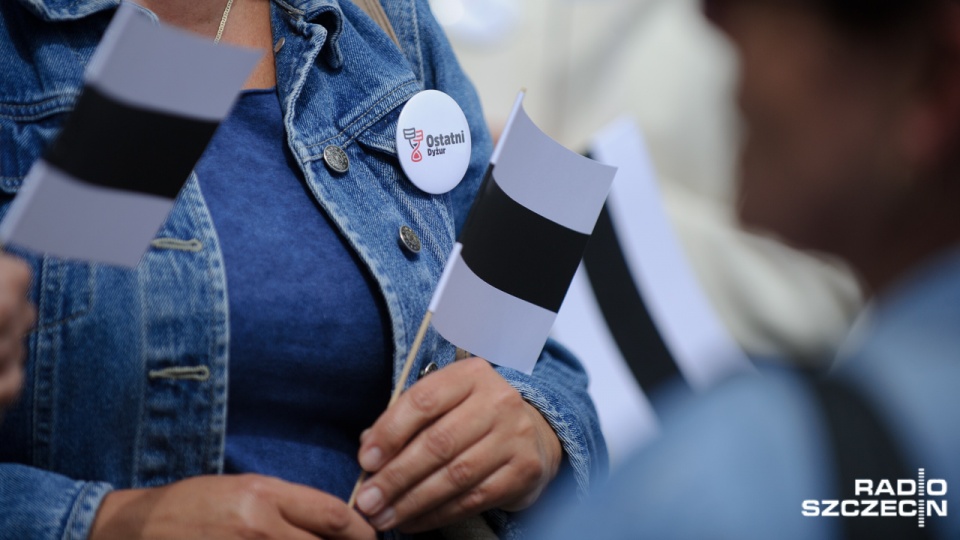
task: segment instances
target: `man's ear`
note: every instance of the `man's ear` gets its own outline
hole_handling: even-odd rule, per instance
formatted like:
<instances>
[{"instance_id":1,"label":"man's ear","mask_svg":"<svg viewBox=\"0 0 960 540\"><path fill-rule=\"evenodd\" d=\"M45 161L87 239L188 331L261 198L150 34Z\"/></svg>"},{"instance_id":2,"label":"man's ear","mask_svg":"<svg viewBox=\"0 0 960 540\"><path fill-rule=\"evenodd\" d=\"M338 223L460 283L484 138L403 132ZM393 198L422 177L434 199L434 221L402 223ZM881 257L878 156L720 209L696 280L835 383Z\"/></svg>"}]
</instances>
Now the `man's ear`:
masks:
<instances>
[{"instance_id":1,"label":"man's ear","mask_svg":"<svg viewBox=\"0 0 960 540\"><path fill-rule=\"evenodd\" d=\"M941 1L932 28L932 44L929 51L928 72L918 92L918 97L908 114L903 132L906 155L917 170L941 170L950 160L957 161L960 155L960 1Z\"/></svg>"}]
</instances>

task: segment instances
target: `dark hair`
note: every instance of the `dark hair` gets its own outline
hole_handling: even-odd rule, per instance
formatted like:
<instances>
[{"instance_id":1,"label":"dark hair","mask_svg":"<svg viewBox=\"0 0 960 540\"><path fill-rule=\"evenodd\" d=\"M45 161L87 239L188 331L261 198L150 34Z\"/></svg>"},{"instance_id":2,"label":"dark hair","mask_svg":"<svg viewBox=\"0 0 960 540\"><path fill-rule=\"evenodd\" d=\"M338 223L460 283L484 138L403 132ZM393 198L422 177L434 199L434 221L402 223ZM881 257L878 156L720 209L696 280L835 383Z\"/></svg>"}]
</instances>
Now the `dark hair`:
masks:
<instances>
[{"instance_id":1,"label":"dark hair","mask_svg":"<svg viewBox=\"0 0 960 540\"><path fill-rule=\"evenodd\" d=\"M862 34L885 34L912 27L925 18L932 10L935 4L943 0L800 0L818 8L833 22L843 29Z\"/></svg>"},{"instance_id":2,"label":"dark hair","mask_svg":"<svg viewBox=\"0 0 960 540\"><path fill-rule=\"evenodd\" d=\"M919 23L929 20L929 15L938 3L946 0L701 0L706 14L710 19L717 20L729 2L749 1L767 3L793 4L816 10L829 22L844 32L857 35L882 37L916 28Z\"/></svg>"}]
</instances>

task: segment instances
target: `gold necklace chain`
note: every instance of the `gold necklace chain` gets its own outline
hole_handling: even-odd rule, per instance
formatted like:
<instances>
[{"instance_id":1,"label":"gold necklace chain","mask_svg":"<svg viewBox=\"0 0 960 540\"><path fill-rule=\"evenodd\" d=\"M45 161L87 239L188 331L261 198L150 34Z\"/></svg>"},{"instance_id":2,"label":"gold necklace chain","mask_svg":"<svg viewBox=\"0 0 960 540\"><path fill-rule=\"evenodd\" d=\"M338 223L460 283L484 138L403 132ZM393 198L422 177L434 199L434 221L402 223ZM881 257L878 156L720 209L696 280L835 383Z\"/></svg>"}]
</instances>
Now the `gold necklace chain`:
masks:
<instances>
[{"instance_id":1,"label":"gold necklace chain","mask_svg":"<svg viewBox=\"0 0 960 540\"><path fill-rule=\"evenodd\" d=\"M219 25L218 30L214 39L214 43L219 43L220 41L232 7L234 0L227 0L227 2L220 21Z\"/></svg>"}]
</instances>

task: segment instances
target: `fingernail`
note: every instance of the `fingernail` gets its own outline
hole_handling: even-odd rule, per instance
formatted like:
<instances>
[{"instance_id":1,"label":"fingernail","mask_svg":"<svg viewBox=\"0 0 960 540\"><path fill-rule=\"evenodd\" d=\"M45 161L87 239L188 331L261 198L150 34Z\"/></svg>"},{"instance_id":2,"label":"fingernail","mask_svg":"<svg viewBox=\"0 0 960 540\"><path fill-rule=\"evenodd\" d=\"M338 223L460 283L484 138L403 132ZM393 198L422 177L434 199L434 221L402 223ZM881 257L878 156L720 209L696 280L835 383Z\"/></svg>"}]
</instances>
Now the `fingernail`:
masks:
<instances>
[{"instance_id":1,"label":"fingernail","mask_svg":"<svg viewBox=\"0 0 960 540\"><path fill-rule=\"evenodd\" d=\"M367 471L372 471L376 470L380 467L382 459L382 452L378 447L374 446L363 451L359 457L359 461L362 468Z\"/></svg>"},{"instance_id":2,"label":"fingernail","mask_svg":"<svg viewBox=\"0 0 960 540\"><path fill-rule=\"evenodd\" d=\"M380 511L383 504L383 494L379 488L375 486L371 486L362 490L357 499L357 506L363 513L369 516L377 514Z\"/></svg>"},{"instance_id":3,"label":"fingernail","mask_svg":"<svg viewBox=\"0 0 960 540\"><path fill-rule=\"evenodd\" d=\"M395 511L393 507L389 507L369 520L371 524L375 528L382 531L383 530L388 529L394 525Z\"/></svg>"}]
</instances>

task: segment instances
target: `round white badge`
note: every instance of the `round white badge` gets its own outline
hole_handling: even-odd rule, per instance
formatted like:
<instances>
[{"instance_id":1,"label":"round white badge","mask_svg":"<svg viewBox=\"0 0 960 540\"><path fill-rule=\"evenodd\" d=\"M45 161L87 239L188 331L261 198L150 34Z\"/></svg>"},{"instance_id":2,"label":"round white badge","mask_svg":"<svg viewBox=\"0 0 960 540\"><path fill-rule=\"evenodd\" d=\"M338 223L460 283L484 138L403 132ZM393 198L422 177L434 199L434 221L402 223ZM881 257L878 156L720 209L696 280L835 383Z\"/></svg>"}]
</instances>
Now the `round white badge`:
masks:
<instances>
[{"instance_id":1,"label":"round white badge","mask_svg":"<svg viewBox=\"0 0 960 540\"><path fill-rule=\"evenodd\" d=\"M415 95L404 107L400 114L396 135L397 152L403 171L415 186L430 194L443 194L455 188L463 178L469 165L472 148L470 130L465 115L455 100L445 93L434 90L426 90Z\"/></svg>"}]
</instances>

